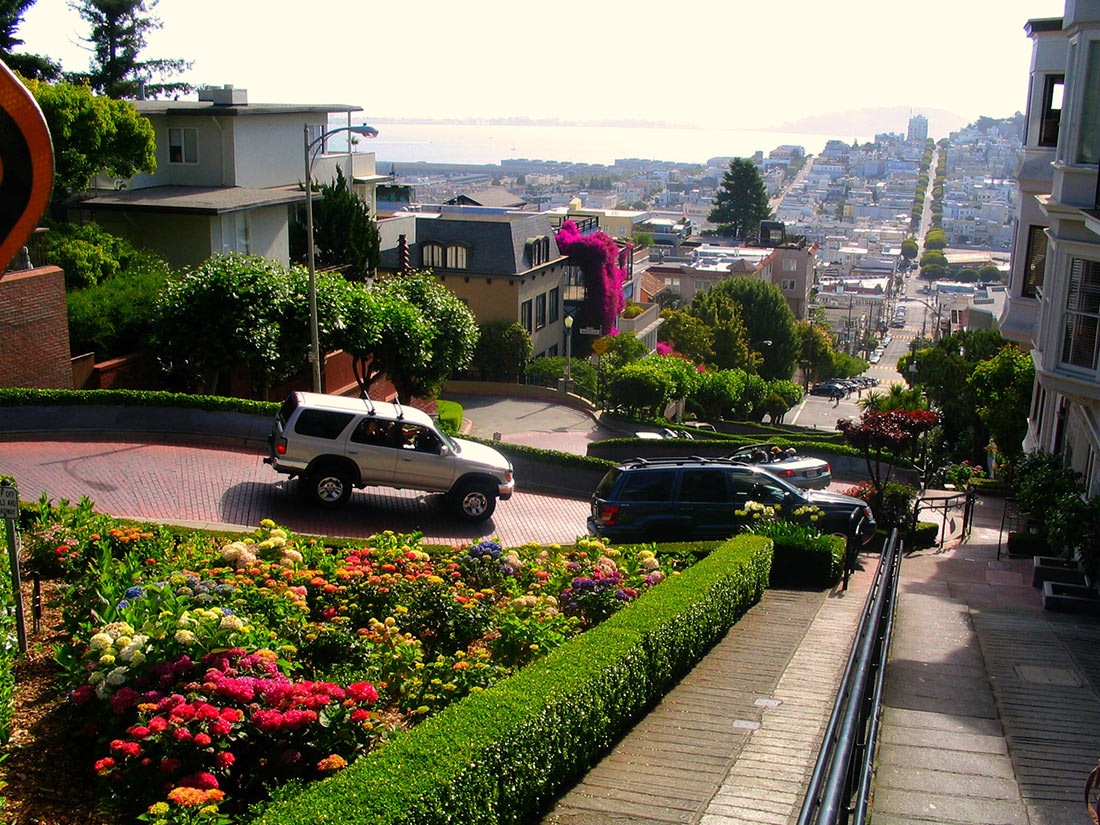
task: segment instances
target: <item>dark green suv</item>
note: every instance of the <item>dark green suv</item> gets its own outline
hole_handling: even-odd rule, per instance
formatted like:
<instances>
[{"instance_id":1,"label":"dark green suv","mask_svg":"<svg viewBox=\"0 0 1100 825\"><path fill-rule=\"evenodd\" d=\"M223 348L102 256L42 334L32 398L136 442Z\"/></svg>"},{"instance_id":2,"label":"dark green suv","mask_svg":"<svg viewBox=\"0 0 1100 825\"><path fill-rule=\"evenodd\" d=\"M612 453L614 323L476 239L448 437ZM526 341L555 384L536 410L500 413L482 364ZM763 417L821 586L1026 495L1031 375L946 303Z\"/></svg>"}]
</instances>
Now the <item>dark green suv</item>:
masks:
<instances>
[{"instance_id":1,"label":"dark green suv","mask_svg":"<svg viewBox=\"0 0 1100 825\"><path fill-rule=\"evenodd\" d=\"M815 525L825 533L838 533L867 544L875 532L875 522L869 506L861 499L825 491L801 490L759 467L720 459L678 457L674 458L632 459L608 471L593 494L591 516L587 519L588 532L613 541L658 541L725 538L743 530L763 508L776 508L777 515L803 521L812 514L819 515Z\"/></svg>"}]
</instances>

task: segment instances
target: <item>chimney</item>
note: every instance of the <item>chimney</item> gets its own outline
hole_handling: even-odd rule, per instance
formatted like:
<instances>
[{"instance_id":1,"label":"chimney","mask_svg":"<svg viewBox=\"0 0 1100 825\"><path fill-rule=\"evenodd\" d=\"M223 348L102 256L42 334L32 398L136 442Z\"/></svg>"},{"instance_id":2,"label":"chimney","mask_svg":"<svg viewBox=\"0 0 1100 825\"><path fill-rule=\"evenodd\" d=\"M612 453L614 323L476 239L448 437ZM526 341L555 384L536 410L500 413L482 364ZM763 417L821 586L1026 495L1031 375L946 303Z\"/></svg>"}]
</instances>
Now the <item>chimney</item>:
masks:
<instances>
[{"instance_id":1,"label":"chimney","mask_svg":"<svg viewBox=\"0 0 1100 825\"><path fill-rule=\"evenodd\" d=\"M222 86L203 86L198 89L198 100L204 102L210 102L216 105L234 106L239 105L247 105L247 89L236 89L233 84L226 84Z\"/></svg>"},{"instance_id":2,"label":"chimney","mask_svg":"<svg viewBox=\"0 0 1100 825\"><path fill-rule=\"evenodd\" d=\"M408 272L411 268L410 263L410 255L408 242L406 234L400 234L398 240L399 268L402 273Z\"/></svg>"}]
</instances>

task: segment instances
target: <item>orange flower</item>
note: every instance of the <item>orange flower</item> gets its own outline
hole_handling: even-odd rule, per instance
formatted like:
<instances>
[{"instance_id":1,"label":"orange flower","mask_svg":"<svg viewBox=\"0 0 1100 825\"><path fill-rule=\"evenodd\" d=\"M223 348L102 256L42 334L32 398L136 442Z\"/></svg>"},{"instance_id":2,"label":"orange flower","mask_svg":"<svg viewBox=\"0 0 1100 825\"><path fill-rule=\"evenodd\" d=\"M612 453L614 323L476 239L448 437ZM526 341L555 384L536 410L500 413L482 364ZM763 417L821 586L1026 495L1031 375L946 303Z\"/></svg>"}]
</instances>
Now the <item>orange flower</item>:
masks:
<instances>
[{"instance_id":1,"label":"orange flower","mask_svg":"<svg viewBox=\"0 0 1100 825\"><path fill-rule=\"evenodd\" d=\"M342 757L336 754L332 754L318 762L318 770L325 771L332 771L341 769L347 766L347 761Z\"/></svg>"}]
</instances>

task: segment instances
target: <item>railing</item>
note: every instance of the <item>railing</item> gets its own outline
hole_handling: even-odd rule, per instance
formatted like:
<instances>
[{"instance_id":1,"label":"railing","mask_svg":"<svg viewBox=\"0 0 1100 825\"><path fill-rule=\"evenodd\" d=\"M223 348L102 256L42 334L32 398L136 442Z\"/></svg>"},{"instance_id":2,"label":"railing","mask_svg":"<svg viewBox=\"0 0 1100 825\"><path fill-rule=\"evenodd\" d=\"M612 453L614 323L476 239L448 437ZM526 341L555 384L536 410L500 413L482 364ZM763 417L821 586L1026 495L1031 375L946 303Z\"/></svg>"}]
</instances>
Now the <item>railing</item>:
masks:
<instances>
[{"instance_id":1,"label":"railing","mask_svg":"<svg viewBox=\"0 0 1100 825\"><path fill-rule=\"evenodd\" d=\"M822 745L797 823L801 825L835 825L839 823L862 825L866 822L870 802L871 784L885 682L885 669L889 654L900 570L902 546L895 528L883 549Z\"/></svg>"},{"instance_id":2,"label":"railing","mask_svg":"<svg viewBox=\"0 0 1100 825\"><path fill-rule=\"evenodd\" d=\"M934 512L941 511L942 519L939 541L939 546L942 550L950 526L953 527L953 520L949 516L949 511L959 508L963 509L960 539L964 540L970 536L977 496L976 492L971 486L964 491L944 497L933 499L921 499L916 505L914 515L915 519L919 518L920 510L930 510Z\"/></svg>"}]
</instances>

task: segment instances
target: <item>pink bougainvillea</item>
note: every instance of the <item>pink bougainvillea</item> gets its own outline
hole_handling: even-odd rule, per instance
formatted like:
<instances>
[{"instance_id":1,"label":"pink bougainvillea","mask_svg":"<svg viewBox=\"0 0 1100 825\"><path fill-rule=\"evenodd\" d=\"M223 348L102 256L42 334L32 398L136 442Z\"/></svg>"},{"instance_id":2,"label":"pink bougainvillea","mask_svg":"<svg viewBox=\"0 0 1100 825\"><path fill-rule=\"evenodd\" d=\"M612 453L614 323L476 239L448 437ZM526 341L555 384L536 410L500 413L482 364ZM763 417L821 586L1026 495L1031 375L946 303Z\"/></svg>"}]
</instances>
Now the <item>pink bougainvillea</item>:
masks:
<instances>
[{"instance_id":1,"label":"pink bougainvillea","mask_svg":"<svg viewBox=\"0 0 1100 825\"><path fill-rule=\"evenodd\" d=\"M580 234L575 223L567 220L562 225L556 236L559 250L579 266L583 275L588 298L586 307L582 309L583 320L598 323L604 335L617 331L616 321L626 303L621 290L627 274L623 266L630 251L629 247L622 249L609 236L602 232L586 235Z\"/></svg>"},{"instance_id":2,"label":"pink bougainvillea","mask_svg":"<svg viewBox=\"0 0 1100 825\"><path fill-rule=\"evenodd\" d=\"M657 342L655 350L658 355L665 356L673 353L673 348L668 344L664 342Z\"/></svg>"}]
</instances>

